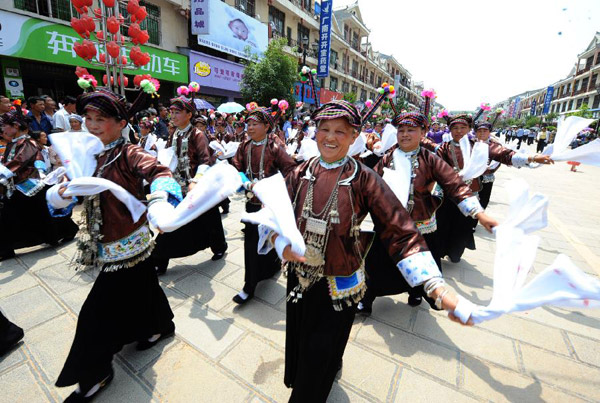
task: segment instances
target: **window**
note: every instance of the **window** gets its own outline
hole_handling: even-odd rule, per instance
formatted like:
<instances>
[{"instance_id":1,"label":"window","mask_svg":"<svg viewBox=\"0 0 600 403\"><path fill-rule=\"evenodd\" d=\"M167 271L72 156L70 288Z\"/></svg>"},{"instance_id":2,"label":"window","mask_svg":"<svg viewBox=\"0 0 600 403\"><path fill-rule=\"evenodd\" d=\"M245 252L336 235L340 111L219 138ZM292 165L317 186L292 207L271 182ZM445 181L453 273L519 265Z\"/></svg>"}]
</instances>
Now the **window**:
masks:
<instances>
[{"instance_id":1,"label":"window","mask_svg":"<svg viewBox=\"0 0 600 403\"><path fill-rule=\"evenodd\" d=\"M360 51L359 44L359 37L357 32L353 32L352 39L352 46L355 50Z\"/></svg>"},{"instance_id":2,"label":"window","mask_svg":"<svg viewBox=\"0 0 600 403\"><path fill-rule=\"evenodd\" d=\"M377 87L381 87L382 83L382 79L381 76L377 76Z\"/></svg>"},{"instance_id":3,"label":"window","mask_svg":"<svg viewBox=\"0 0 600 403\"><path fill-rule=\"evenodd\" d=\"M349 92L349 83L344 81L342 85L342 92L347 93Z\"/></svg>"},{"instance_id":4,"label":"window","mask_svg":"<svg viewBox=\"0 0 600 403\"><path fill-rule=\"evenodd\" d=\"M335 51L331 50L330 53L330 66L335 69L336 67L337 69L338 53Z\"/></svg>"},{"instance_id":5,"label":"window","mask_svg":"<svg viewBox=\"0 0 600 403\"><path fill-rule=\"evenodd\" d=\"M358 76L358 63L356 60L352 60L352 64L351 75L355 78L359 77Z\"/></svg>"},{"instance_id":6,"label":"window","mask_svg":"<svg viewBox=\"0 0 600 403\"><path fill-rule=\"evenodd\" d=\"M160 18L161 16L160 7L140 0L139 5L146 7L147 15L146 19L139 24L142 30L147 30L149 35L148 43L160 45L161 39ZM119 2L119 7L120 13L126 18L128 17L127 4ZM121 34L126 35L128 28L124 26L121 26Z\"/></svg>"},{"instance_id":7,"label":"window","mask_svg":"<svg viewBox=\"0 0 600 403\"><path fill-rule=\"evenodd\" d=\"M584 78L581 83L581 89L580 87L581 92L585 92L587 91L588 81L589 83L589 78Z\"/></svg>"},{"instance_id":8,"label":"window","mask_svg":"<svg viewBox=\"0 0 600 403\"><path fill-rule=\"evenodd\" d=\"M367 94L365 90L363 89L361 89L360 101L365 102L367 98Z\"/></svg>"},{"instance_id":9,"label":"window","mask_svg":"<svg viewBox=\"0 0 600 403\"><path fill-rule=\"evenodd\" d=\"M332 91L337 91L338 79L334 77L330 77L330 84L329 89Z\"/></svg>"},{"instance_id":10,"label":"window","mask_svg":"<svg viewBox=\"0 0 600 403\"><path fill-rule=\"evenodd\" d=\"M592 109L596 109L599 108L600 104L600 95L595 95L591 110Z\"/></svg>"},{"instance_id":11,"label":"window","mask_svg":"<svg viewBox=\"0 0 600 403\"><path fill-rule=\"evenodd\" d=\"M348 26L346 25L344 25L344 39L346 42L350 42L350 30Z\"/></svg>"},{"instance_id":12,"label":"window","mask_svg":"<svg viewBox=\"0 0 600 403\"><path fill-rule=\"evenodd\" d=\"M70 21L71 17L77 17L79 16L75 9L71 5L70 0L14 0L14 7L18 9L38 14L44 16L60 19L66 21Z\"/></svg>"},{"instance_id":13,"label":"window","mask_svg":"<svg viewBox=\"0 0 600 403\"><path fill-rule=\"evenodd\" d=\"M576 109L579 109L580 108L582 104L584 99L582 98L580 98L577 100Z\"/></svg>"},{"instance_id":14,"label":"window","mask_svg":"<svg viewBox=\"0 0 600 403\"><path fill-rule=\"evenodd\" d=\"M308 44L310 41L309 33L310 34L309 28L302 26L304 25L298 24L298 39L297 37L299 47L304 47L303 40Z\"/></svg>"},{"instance_id":15,"label":"window","mask_svg":"<svg viewBox=\"0 0 600 403\"><path fill-rule=\"evenodd\" d=\"M353 85L352 88L352 93L356 94L358 93L358 89L356 85Z\"/></svg>"},{"instance_id":16,"label":"window","mask_svg":"<svg viewBox=\"0 0 600 403\"><path fill-rule=\"evenodd\" d=\"M292 31L291 27L287 27L287 34L288 46L292 46Z\"/></svg>"},{"instance_id":17,"label":"window","mask_svg":"<svg viewBox=\"0 0 600 403\"><path fill-rule=\"evenodd\" d=\"M284 31L285 23L285 14L273 6L269 6L269 23L273 28L273 36L280 37L284 36L285 30Z\"/></svg>"},{"instance_id":18,"label":"window","mask_svg":"<svg viewBox=\"0 0 600 403\"><path fill-rule=\"evenodd\" d=\"M567 103L565 101L562 105L562 112L565 112L566 110Z\"/></svg>"},{"instance_id":19,"label":"window","mask_svg":"<svg viewBox=\"0 0 600 403\"><path fill-rule=\"evenodd\" d=\"M374 83L374 72L372 71L370 73L369 82L372 86Z\"/></svg>"},{"instance_id":20,"label":"window","mask_svg":"<svg viewBox=\"0 0 600 403\"><path fill-rule=\"evenodd\" d=\"M591 86L590 90L595 90L595 87L598 85L597 80L598 74L596 73L592 75L591 80Z\"/></svg>"},{"instance_id":21,"label":"window","mask_svg":"<svg viewBox=\"0 0 600 403\"><path fill-rule=\"evenodd\" d=\"M241 11L250 16L253 17L255 16L255 0L235 0L235 7L236 9Z\"/></svg>"},{"instance_id":22,"label":"window","mask_svg":"<svg viewBox=\"0 0 600 403\"><path fill-rule=\"evenodd\" d=\"M573 100L570 100L568 104L567 110L572 110L573 104Z\"/></svg>"},{"instance_id":23,"label":"window","mask_svg":"<svg viewBox=\"0 0 600 403\"><path fill-rule=\"evenodd\" d=\"M311 0L301 0L300 3L302 8L306 10L311 11Z\"/></svg>"}]
</instances>

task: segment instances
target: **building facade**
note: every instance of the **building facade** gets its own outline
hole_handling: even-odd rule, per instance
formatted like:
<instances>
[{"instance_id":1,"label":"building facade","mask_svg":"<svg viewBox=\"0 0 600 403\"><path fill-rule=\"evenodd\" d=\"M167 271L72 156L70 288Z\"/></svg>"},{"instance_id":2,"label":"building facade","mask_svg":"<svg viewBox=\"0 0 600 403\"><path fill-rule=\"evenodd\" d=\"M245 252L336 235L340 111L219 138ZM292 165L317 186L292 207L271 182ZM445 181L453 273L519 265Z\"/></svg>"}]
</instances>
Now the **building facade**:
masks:
<instances>
[{"instance_id":1,"label":"building facade","mask_svg":"<svg viewBox=\"0 0 600 403\"><path fill-rule=\"evenodd\" d=\"M566 77L543 88L526 92L510 98L496 105L510 112L511 107L518 103L515 100L519 100L516 110L511 117L519 118L529 116L544 116L548 114L562 115L579 111L585 103L595 118L600 117L600 32L597 32L592 40L585 50L579 54L577 63Z\"/></svg>"},{"instance_id":2,"label":"building facade","mask_svg":"<svg viewBox=\"0 0 600 403\"><path fill-rule=\"evenodd\" d=\"M60 100L67 95L75 95L81 93L81 89L76 85L75 66L85 67L102 83L103 66L88 63L76 55L73 44L82 40L70 25L70 18L79 16L68 0L39 1L33 0L4 0L0 9L0 62L2 69L2 91L12 98L46 94ZM188 58L178 52L178 46L187 43L187 16L189 8L189 0L143 0L139 4L146 7L148 15L141 25L141 29L147 29L149 36L148 43L140 48L150 54L150 63L141 69L124 71L129 77L131 89L133 74L150 74L161 82L160 94L164 95L166 99L173 95L177 86L188 81ZM126 3L120 3L121 12L126 15ZM97 0L90 9L98 7Z\"/></svg>"}]
</instances>

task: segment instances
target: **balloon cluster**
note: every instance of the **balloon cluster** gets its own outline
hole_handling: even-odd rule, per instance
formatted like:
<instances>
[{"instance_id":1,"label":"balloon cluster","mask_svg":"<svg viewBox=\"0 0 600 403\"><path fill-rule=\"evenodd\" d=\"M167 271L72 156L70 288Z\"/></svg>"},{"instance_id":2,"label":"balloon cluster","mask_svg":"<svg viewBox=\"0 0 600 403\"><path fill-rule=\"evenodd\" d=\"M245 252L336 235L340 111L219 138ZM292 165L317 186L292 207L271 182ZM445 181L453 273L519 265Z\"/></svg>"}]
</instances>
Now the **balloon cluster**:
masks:
<instances>
[{"instance_id":1,"label":"balloon cluster","mask_svg":"<svg viewBox=\"0 0 600 403\"><path fill-rule=\"evenodd\" d=\"M365 107L367 108L371 108L373 104L373 100L369 99L368 98L365 102Z\"/></svg>"},{"instance_id":2,"label":"balloon cluster","mask_svg":"<svg viewBox=\"0 0 600 403\"><path fill-rule=\"evenodd\" d=\"M150 59L150 55L146 52L142 52L138 46L133 46L130 51L129 57L134 64L139 67L144 66L149 63Z\"/></svg>"},{"instance_id":3,"label":"balloon cluster","mask_svg":"<svg viewBox=\"0 0 600 403\"><path fill-rule=\"evenodd\" d=\"M196 82L191 82L186 86L181 86L177 88L177 94L181 96L188 96L188 95L196 93L200 91L200 85Z\"/></svg>"},{"instance_id":4,"label":"balloon cluster","mask_svg":"<svg viewBox=\"0 0 600 403\"><path fill-rule=\"evenodd\" d=\"M489 103L481 103L480 108L483 111L490 111L491 109L491 107Z\"/></svg>"},{"instance_id":5,"label":"balloon cluster","mask_svg":"<svg viewBox=\"0 0 600 403\"><path fill-rule=\"evenodd\" d=\"M423 97L432 99L436 97L436 94L434 90L432 89L426 89L421 92L421 94Z\"/></svg>"},{"instance_id":6,"label":"balloon cluster","mask_svg":"<svg viewBox=\"0 0 600 403\"><path fill-rule=\"evenodd\" d=\"M390 85L386 82L384 82L381 87L377 89L377 91L380 95L384 95L385 94L388 98L392 98L396 96L396 92L394 86Z\"/></svg>"},{"instance_id":7,"label":"balloon cluster","mask_svg":"<svg viewBox=\"0 0 600 403\"><path fill-rule=\"evenodd\" d=\"M252 111L258 108L258 104L254 101L247 104L246 103L246 108L248 111Z\"/></svg>"},{"instance_id":8,"label":"balloon cluster","mask_svg":"<svg viewBox=\"0 0 600 403\"><path fill-rule=\"evenodd\" d=\"M299 75L301 83L306 83L310 80L310 75L316 76L317 72L316 68L311 70L309 66L303 66Z\"/></svg>"},{"instance_id":9,"label":"balloon cluster","mask_svg":"<svg viewBox=\"0 0 600 403\"><path fill-rule=\"evenodd\" d=\"M128 35L131 39L131 43L138 45L142 45L146 43L149 39L149 35L146 29L142 31L138 23L132 23L129 27L128 31Z\"/></svg>"},{"instance_id":10,"label":"balloon cluster","mask_svg":"<svg viewBox=\"0 0 600 403\"><path fill-rule=\"evenodd\" d=\"M79 14L87 14L88 8L92 6L93 2L93 0L72 0L72 3L75 8ZM114 4L114 0L113 0L113 4Z\"/></svg>"},{"instance_id":11,"label":"balloon cluster","mask_svg":"<svg viewBox=\"0 0 600 403\"><path fill-rule=\"evenodd\" d=\"M95 45L92 41L85 39L81 43L77 42L73 45L73 49L77 55L85 60L89 61L96 56L97 52Z\"/></svg>"},{"instance_id":12,"label":"balloon cluster","mask_svg":"<svg viewBox=\"0 0 600 403\"><path fill-rule=\"evenodd\" d=\"M448 116L449 116L448 110L444 109L442 111L438 113L437 118L442 119Z\"/></svg>"},{"instance_id":13,"label":"balloon cluster","mask_svg":"<svg viewBox=\"0 0 600 403\"><path fill-rule=\"evenodd\" d=\"M93 90L97 85L97 81L94 76L89 73L87 69L77 66L75 73L78 78L77 83L79 87L85 90L92 88Z\"/></svg>"},{"instance_id":14,"label":"balloon cluster","mask_svg":"<svg viewBox=\"0 0 600 403\"><path fill-rule=\"evenodd\" d=\"M505 113L505 112L503 108L497 108L495 111L496 114L501 115Z\"/></svg>"},{"instance_id":15,"label":"balloon cluster","mask_svg":"<svg viewBox=\"0 0 600 403\"><path fill-rule=\"evenodd\" d=\"M142 80L148 79L148 80L152 78L153 77L149 74L145 74L143 75L135 75L133 81L134 86L138 87L142 86L141 85Z\"/></svg>"},{"instance_id":16,"label":"balloon cluster","mask_svg":"<svg viewBox=\"0 0 600 403\"><path fill-rule=\"evenodd\" d=\"M146 78L141 81L140 84L140 88L146 93L152 95L152 97L157 96L159 95L157 94L156 94L160 87L160 83L157 79L153 78L149 77L151 78Z\"/></svg>"}]
</instances>

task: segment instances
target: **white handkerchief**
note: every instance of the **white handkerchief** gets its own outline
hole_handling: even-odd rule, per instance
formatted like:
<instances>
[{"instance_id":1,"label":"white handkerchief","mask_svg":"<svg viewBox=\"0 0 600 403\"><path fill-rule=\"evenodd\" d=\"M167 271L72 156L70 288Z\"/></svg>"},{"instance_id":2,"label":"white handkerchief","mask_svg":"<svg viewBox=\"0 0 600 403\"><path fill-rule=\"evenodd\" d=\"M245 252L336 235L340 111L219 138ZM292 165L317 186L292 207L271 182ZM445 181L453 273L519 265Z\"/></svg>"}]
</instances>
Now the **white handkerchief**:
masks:
<instances>
[{"instance_id":1,"label":"white handkerchief","mask_svg":"<svg viewBox=\"0 0 600 403\"><path fill-rule=\"evenodd\" d=\"M301 161L308 160L313 157L320 155L316 141L309 138L305 137L302 142L298 155L297 159Z\"/></svg>"},{"instance_id":2,"label":"white handkerchief","mask_svg":"<svg viewBox=\"0 0 600 403\"><path fill-rule=\"evenodd\" d=\"M487 168L489 157L489 144L482 142L476 142L471 150L471 145L467 135L464 135L459 142L464 163L463 168L459 173L463 180L468 180L476 178L483 174Z\"/></svg>"},{"instance_id":3,"label":"white handkerchief","mask_svg":"<svg viewBox=\"0 0 600 403\"><path fill-rule=\"evenodd\" d=\"M169 168L174 173L177 168L178 161L177 159L174 146L166 148L159 149L157 156L158 161L163 165Z\"/></svg>"},{"instance_id":4,"label":"white handkerchief","mask_svg":"<svg viewBox=\"0 0 600 403\"><path fill-rule=\"evenodd\" d=\"M551 157L556 161L576 161L585 164L589 165L600 166L600 139L596 139L589 143L571 150L566 150L557 155L553 154Z\"/></svg>"},{"instance_id":5,"label":"white handkerchief","mask_svg":"<svg viewBox=\"0 0 600 403\"><path fill-rule=\"evenodd\" d=\"M395 150L393 154L394 164L394 170L388 168L384 168L383 178L401 203L406 209L409 195L409 191L412 171L411 166L410 159L406 157L406 155L399 150Z\"/></svg>"},{"instance_id":6,"label":"white handkerchief","mask_svg":"<svg viewBox=\"0 0 600 403\"><path fill-rule=\"evenodd\" d=\"M71 179L94 175L97 164L96 155L100 153L104 150L104 146L99 138L87 132L62 132L49 134L52 145L66 170L67 176Z\"/></svg>"},{"instance_id":7,"label":"white handkerchief","mask_svg":"<svg viewBox=\"0 0 600 403\"><path fill-rule=\"evenodd\" d=\"M68 185L64 193L64 197L81 196L86 196L98 194L104 191L108 190L127 207L132 217L133 222L137 222L146 209L144 204L119 185L107 179L94 177L80 177L72 180Z\"/></svg>"},{"instance_id":8,"label":"white handkerchief","mask_svg":"<svg viewBox=\"0 0 600 403\"><path fill-rule=\"evenodd\" d=\"M364 137L360 135L359 135L353 143L349 148L347 155L352 157L358 154L362 154L366 149L366 142Z\"/></svg>"},{"instance_id":9,"label":"white handkerchief","mask_svg":"<svg viewBox=\"0 0 600 403\"><path fill-rule=\"evenodd\" d=\"M296 219L286 186L282 175L280 173L259 181L254 186L252 191L264 205L263 209L269 209L270 213L265 212L261 213L244 213L241 220L265 225L290 241L292 251L297 254L304 255L306 248L303 237L296 225Z\"/></svg>"},{"instance_id":10,"label":"white handkerchief","mask_svg":"<svg viewBox=\"0 0 600 403\"><path fill-rule=\"evenodd\" d=\"M551 157L554 159L560 157L562 153L566 151L571 143L580 132L591 124L595 120L575 116L571 116L559 122L559 123L553 145Z\"/></svg>"}]
</instances>

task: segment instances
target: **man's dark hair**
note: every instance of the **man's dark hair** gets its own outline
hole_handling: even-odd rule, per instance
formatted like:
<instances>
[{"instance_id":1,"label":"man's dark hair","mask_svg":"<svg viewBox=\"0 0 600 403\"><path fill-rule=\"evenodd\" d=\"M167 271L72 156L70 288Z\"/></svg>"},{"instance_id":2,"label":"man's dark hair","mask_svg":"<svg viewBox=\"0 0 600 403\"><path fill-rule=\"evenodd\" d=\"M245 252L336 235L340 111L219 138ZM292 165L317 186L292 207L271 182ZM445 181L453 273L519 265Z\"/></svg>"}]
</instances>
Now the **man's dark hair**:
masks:
<instances>
[{"instance_id":1,"label":"man's dark hair","mask_svg":"<svg viewBox=\"0 0 600 403\"><path fill-rule=\"evenodd\" d=\"M30 96L27 101L30 107L40 101L44 101L44 99L42 97L38 96Z\"/></svg>"},{"instance_id":2,"label":"man's dark hair","mask_svg":"<svg viewBox=\"0 0 600 403\"><path fill-rule=\"evenodd\" d=\"M75 97L71 96L66 96L63 101L63 104L66 105L71 104L75 104L77 100L76 99Z\"/></svg>"}]
</instances>

